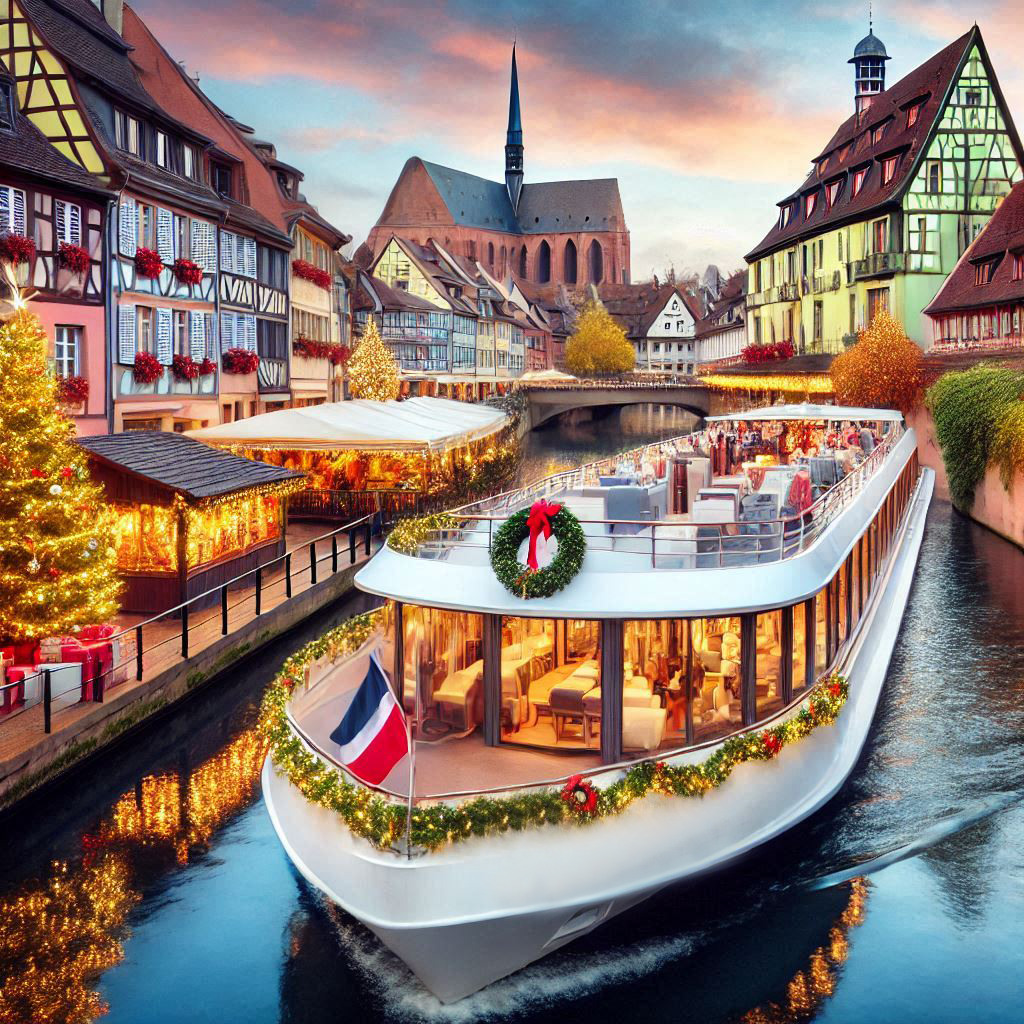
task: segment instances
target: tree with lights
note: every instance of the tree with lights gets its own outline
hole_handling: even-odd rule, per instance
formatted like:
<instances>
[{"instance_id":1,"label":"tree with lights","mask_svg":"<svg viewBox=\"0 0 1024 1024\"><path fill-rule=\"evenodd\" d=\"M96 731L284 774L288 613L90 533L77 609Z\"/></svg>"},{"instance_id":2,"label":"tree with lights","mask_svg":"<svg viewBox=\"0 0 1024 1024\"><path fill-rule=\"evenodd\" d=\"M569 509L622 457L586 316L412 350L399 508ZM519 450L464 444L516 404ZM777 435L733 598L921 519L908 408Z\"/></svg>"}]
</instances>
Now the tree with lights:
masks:
<instances>
[{"instance_id":1,"label":"tree with lights","mask_svg":"<svg viewBox=\"0 0 1024 1024\"><path fill-rule=\"evenodd\" d=\"M56 380L46 371L46 337L37 318L20 304L15 313L0 324L0 642L18 642L74 632L82 626L102 622L117 612L121 584L117 576L109 510L105 506L101 488L90 480L85 455L74 443L74 424L61 412Z\"/></svg>"},{"instance_id":2,"label":"tree with lights","mask_svg":"<svg viewBox=\"0 0 1024 1024\"><path fill-rule=\"evenodd\" d=\"M370 318L367 323L363 337L348 362L348 375L350 390L353 397L382 402L398 398L400 390L398 364L391 350L384 344L374 320Z\"/></svg>"},{"instance_id":3,"label":"tree with lights","mask_svg":"<svg viewBox=\"0 0 1024 1024\"><path fill-rule=\"evenodd\" d=\"M906 334L901 324L885 309L876 313L869 326L861 331L855 345L835 358L830 370L837 403L870 408L889 408L908 412L919 403L921 395L921 350Z\"/></svg>"},{"instance_id":4,"label":"tree with lights","mask_svg":"<svg viewBox=\"0 0 1024 1024\"><path fill-rule=\"evenodd\" d=\"M565 352L566 365L570 372L578 376L600 375L622 373L633 371L635 364L635 353L623 330L613 319L603 306L595 302L589 302L582 310L577 320L574 331L567 344Z\"/></svg>"}]
</instances>

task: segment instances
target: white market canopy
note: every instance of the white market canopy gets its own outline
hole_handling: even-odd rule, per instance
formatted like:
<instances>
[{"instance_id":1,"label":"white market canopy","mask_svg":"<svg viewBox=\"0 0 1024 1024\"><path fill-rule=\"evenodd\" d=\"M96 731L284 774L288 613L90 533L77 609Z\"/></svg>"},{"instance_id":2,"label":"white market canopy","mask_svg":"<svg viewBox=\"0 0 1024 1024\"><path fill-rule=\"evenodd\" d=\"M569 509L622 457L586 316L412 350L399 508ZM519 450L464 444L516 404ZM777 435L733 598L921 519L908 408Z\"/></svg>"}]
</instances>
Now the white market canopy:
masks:
<instances>
[{"instance_id":1,"label":"white market canopy","mask_svg":"<svg viewBox=\"0 0 1024 1024\"><path fill-rule=\"evenodd\" d=\"M187 431L188 436L215 446L271 450L445 451L491 435L506 426L507 418L502 411L487 406L431 397L416 397L403 401L378 402L361 399L273 411L221 425Z\"/></svg>"},{"instance_id":2,"label":"white market canopy","mask_svg":"<svg viewBox=\"0 0 1024 1024\"><path fill-rule=\"evenodd\" d=\"M705 417L705 422L735 421L812 420L840 421L888 421L901 422L903 418L902 413L897 410L800 403L769 406L745 411Z\"/></svg>"}]
</instances>

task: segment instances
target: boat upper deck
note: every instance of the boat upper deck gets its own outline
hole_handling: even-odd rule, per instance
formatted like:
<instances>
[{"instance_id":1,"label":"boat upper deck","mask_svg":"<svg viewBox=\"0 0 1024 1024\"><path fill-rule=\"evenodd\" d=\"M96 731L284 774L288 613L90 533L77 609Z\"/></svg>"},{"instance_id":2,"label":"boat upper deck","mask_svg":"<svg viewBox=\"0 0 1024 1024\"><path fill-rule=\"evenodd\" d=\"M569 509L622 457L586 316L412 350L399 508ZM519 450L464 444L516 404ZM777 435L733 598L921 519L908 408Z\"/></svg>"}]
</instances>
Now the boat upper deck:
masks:
<instances>
[{"instance_id":1,"label":"boat upper deck","mask_svg":"<svg viewBox=\"0 0 1024 1024\"><path fill-rule=\"evenodd\" d=\"M384 550L356 577L360 588L396 599L437 606L519 614L656 614L690 604L688 596L700 594L694 608L732 612L777 598L779 586L795 601L815 591L878 505L916 444L898 412L836 407L789 406L711 419L707 430L650 445L565 472L454 511L448 521L427 532L412 555ZM509 517L540 499L564 505L578 517L588 547L581 572L564 590L550 598L526 601L508 594L493 576L489 557L496 532ZM847 529L835 529L843 518L851 521Z\"/></svg>"}]
</instances>

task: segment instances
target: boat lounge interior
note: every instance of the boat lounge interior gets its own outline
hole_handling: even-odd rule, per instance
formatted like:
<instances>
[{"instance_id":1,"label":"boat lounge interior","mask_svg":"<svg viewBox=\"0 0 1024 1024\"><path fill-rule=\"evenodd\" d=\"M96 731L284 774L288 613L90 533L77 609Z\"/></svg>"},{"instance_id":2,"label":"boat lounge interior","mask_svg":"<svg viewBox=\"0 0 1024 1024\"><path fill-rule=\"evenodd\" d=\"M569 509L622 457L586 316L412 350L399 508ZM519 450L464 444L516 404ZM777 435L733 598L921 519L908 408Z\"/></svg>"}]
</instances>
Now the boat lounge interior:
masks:
<instances>
[{"instance_id":1,"label":"boat lounge interior","mask_svg":"<svg viewBox=\"0 0 1024 1024\"><path fill-rule=\"evenodd\" d=\"M542 616L508 616L387 602L378 656L400 700L416 744L414 788L418 798L502 789L550 781L598 767L697 747L766 721L792 705L835 664L853 636L880 579L919 473L913 454L836 574L813 596L794 605L729 616L645 619L562 619ZM615 463L615 479L624 465L655 480L609 485L608 493L641 491L662 520L670 482L658 479L658 458L670 465L679 449L646 450ZM333 757L329 738L359 680L337 685L330 711L298 724L316 750ZM762 486L774 468L791 468L787 492L808 463L779 450L779 432L772 439L774 462L765 462ZM850 425L850 444L856 428L860 466L882 440L871 427ZM716 456L700 454L699 437L685 466L686 473L713 474ZM399 766L382 786L397 797L409 794L409 771ZM740 468L746 478L760 465L741 450L745 443L764 445L762 440L740 441ZM761 491L715 499L742 513L743 499ZM726 453L720 465L728 478L737 469ZM441 557L441 540L425 557ZM613 500L603 511L620 509Z\"/></svg>"}]
</instances>

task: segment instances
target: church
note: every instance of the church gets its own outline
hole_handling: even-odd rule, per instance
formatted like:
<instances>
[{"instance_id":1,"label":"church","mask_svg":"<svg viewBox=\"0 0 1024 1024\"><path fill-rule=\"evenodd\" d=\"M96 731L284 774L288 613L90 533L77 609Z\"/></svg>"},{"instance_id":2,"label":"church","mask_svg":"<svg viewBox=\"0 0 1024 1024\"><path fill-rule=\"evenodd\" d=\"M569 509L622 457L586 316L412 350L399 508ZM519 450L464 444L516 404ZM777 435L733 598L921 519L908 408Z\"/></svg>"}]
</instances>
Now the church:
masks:
<instances>
[{"instance_id":1,"label":"church","mask_svg":"<svg viewBox=\"0 0 1024 1024\"><path fill-rule=\"evenodd\" d=\"M382 213L356 258L359 263L370 264L396 235L422 245L434 240L448 251L480 264L490 273L504 280L510 276L539 285L625 283L630 281L630 241L616 178L524 183L524 145L515 50L513 46L504 184L414 157L406 162Z\"/></svg>"}]
</instances>

